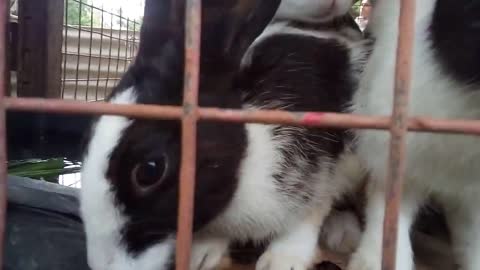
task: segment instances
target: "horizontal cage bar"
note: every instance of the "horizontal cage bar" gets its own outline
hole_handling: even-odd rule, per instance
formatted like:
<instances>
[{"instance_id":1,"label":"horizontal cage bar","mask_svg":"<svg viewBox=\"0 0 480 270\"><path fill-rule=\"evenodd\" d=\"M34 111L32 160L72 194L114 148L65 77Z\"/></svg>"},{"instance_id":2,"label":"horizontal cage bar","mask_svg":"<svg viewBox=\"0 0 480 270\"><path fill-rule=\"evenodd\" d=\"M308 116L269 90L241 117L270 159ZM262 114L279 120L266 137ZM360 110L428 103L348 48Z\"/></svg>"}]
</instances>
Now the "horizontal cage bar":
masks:
<instances>
[{"instance_id":1,"label":"horizontal cage bar","mask_svg":"<svg viewBox=\"0 0 480 270\"><path fill-rule=\"evenodd\" d=\"M287 125L366 129L386 130L390 128L390 116L367 116L344 113L314 112L293 112L277 110L238 110L214 108L206 108L198 107L199 120L230 122L245 122L269 124L280 124ZM183 108L179 106L137 105L123 105L100 102L89 102L35 98L14 98L8 97L3 101L7 110L31 111L72 114L113 115L118 115L135 118L160 119L181 119ZM408 130L418 132L449 133L480 135L480 120L460 120L438 119L427 117L409 117L408 122Z\"/></svg>"}]
</instances>

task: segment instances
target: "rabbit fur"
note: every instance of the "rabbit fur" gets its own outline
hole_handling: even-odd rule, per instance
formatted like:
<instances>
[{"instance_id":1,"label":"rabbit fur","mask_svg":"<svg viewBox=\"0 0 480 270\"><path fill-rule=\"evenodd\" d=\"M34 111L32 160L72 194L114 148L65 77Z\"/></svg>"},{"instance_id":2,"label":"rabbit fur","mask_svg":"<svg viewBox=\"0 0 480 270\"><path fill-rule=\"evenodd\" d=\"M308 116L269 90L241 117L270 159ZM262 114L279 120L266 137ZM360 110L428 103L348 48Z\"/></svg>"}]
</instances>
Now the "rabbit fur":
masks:
<instances>
[{"instance_id":1,"label":"rabbit fur","mask_svg":"<svg viewBox=\"0 0 480 270\"><path fill-rule=\"evenodd\" d=\"M264 255L258 260L257 269L308 269L314 260L319 230L334 201L353 186L361 168L347 147L351 137L346 130L288 127L262 124L198 122L195 209L193 218L194 241L192 250L191 269L214 269L232 241L272 241ZM332 25L344 25L337 29L323 30L310 25L311 19L297 22L298 26L284 14L272 20L280 4L279 0L203 1L199 106L243 109L259 108L311 111L345 111L351 100L365 53L360 31L356 34L343 35L339 30L346 25L341 23L350 3L350 0L328 0L309 1L328 2L332 18L341 17ZM82 169L81 211L87 236L88 263L93 270L174 269L181 129L178 121L164 120L133 119L121 116L100 116L93 126ZM180 105L182 100L183 64L183 2L146 0L140 47L135 61L107 101L114 104ZM285 6L278 10L295 8L298 3L308 4L308 1L299 1L294 5L282 3Z\"/></svg>"},{"instance_id":2,"label":"rabbit fur","mask_svg":"<svg viewBox=\"0 0 480 270\"><path fill-rule=\"evenodd\" d=\"M410 133L406 141L406 175L403 198L400 206L399 227L396 262L396 269L413 270L413 257L409 234L412 223L427 197L432 196L444 208L452 238L455 257L461 270L480 270L480 218L477 208L480 199L480 165L480 138L469 135ZM412 79L409 110L410 116L426 116L447 119L480 119L480 2L468 0L415 0L416 7ZM367 31L375 41L375 45L362 77L359 90L355 94L353 109L354 113L368 115L388 115L392 112L395 58L398 35L398 20L401 1L393 0L377 1ZM373 178L369 184L368 199L366 210L366 228L359 247L353 256L348 270L381 270L381 250L383 221L385 205L385 183L389 144L388 132L366 130L357 132L357 153Z\"/></svg>"}]
</instances>

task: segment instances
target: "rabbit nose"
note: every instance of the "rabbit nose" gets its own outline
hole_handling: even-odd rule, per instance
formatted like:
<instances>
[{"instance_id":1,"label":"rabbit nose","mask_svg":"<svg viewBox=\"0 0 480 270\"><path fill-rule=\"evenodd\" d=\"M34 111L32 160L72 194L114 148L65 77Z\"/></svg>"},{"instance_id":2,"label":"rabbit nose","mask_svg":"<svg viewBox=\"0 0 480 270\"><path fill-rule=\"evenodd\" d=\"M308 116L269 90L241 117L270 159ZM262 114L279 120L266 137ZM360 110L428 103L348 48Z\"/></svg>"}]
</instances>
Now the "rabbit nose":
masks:
<instances>
[{"instance_id":1,"label":"rabbit nose","mask_svg":"<svg viewBox=\"0 0 480 270\"><path fill-rule=\"evenodd\" d=\"M162 183L165 179L167 174L168 166L168 158L164 155L159 158L154 159L141 162L136 165L132 171L131 179L134 188L138 193L142 194L149 191L153 189Z\"/></svg>"}]
</instances>

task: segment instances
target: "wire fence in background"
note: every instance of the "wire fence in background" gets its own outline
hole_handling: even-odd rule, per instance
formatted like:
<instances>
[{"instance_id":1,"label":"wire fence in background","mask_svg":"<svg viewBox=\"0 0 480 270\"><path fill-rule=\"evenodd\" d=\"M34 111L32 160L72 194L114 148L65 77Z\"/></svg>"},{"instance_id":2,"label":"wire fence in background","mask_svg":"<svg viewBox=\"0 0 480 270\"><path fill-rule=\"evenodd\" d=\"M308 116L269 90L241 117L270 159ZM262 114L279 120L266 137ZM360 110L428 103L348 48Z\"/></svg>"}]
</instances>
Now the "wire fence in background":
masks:
<instances>
[{"instance_id":1,"label":"wire fence in background","mask_svg":"<svg viewBox=\"0 0 480 270\"><path fill-rule=\"evenodd\" d=\"M101 101L111 92L112 88L116 85L134 57L138 47L141 21L125 17L120 9L118 14L106 10L81 0L65 0L65 6L62 53L63 58L62 71L61 97L64 99L94 101Z\"/></svg>"},{"instance_id":2,"label":"wire fence in background","mask_svg":"<svg viewBox=\"0 0 480 270\"><path fill-rule=\"evenodd\" d=\"M64 0L64 13L62 33L61 56L61 75L57 78L61 81L59 90L52 91L59 94L54 96L72 100L100 101L105 99L118 82L135 56L139 43L139 35L141 24L141 16L132 19L125 15L120 7L115 13L99 6L103 2L100 0ZM357 0L351 10L351 14L363 30L368 19L362 17L362 8L367 0ZM11 87L9 91L11 96L17 96L17 75L16 70L11 73ZM17 21L17 2L12 3L10 20ZM138 2L140 6L144 2Z\"/></svg>"},{"instance_id":3,"label":"wire fence in background","mask_svg":"<svg viewBox=\"0 0 480 270\"><path fill-rule=\"evenodd\" d=\"M64 31L64 39L62 49L63 60L62 69L62 87L61 92L62 98L67 99L93 101L100 101L105 99L120 79L135 55L138 47L141 22L137 20L132 20L122 15L122 9L116 14L81 0L65 0ZM360 16L363 0L356 1L351 11L352 16L356 19Z\"/></svg>"}]
</instances>

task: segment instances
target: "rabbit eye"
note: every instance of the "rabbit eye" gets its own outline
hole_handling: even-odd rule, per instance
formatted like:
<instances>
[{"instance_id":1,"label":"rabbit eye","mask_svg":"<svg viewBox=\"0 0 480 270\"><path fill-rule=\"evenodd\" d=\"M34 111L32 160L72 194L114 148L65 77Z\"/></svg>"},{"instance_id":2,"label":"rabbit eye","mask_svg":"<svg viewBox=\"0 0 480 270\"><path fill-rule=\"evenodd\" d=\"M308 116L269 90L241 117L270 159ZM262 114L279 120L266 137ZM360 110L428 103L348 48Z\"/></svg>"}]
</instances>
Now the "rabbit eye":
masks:
<instances>
[{"instance_id":1,"label":"rabbit eye","mask_svg":"<svg viewBox=\"0 0 480 270\"><path fill-rule=\"evenodd\" d=\"M166 176L168 165L167 159L163 155L163 157L153 160L149 160L145 162L140 163L135 166L132 172L132 180L135 186L142 189L148 188L153 186L163 181Z\"/></svg>"}]
</instances>

